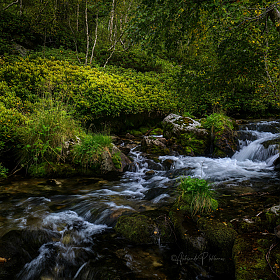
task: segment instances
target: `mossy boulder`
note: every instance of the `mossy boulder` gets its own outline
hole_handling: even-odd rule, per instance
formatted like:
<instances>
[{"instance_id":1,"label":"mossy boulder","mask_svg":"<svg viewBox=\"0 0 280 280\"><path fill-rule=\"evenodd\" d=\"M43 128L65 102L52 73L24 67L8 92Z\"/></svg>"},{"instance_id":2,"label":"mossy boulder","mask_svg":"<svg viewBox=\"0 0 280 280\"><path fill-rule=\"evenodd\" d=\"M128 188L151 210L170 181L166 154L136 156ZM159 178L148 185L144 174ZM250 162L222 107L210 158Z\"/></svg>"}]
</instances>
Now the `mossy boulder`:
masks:
<instances>
[{"instance_id":1,"label":"mossy boulder","mask_svg":"<svg viewBox=\"0 0 280 280\"><path fill-rule=\"evenodd\" d=\"M198 228L205 233L206 238L209 244L210 252L215 258L212 263L214 270L218 273L228 273L232 274L234 270L234 266L231 258L232 254L232 250L234 242L238 234L234 229L225 223L220 222L209 218L200 218L198 221Z\"/></svg>"},{"instance_id":2,"label":"mossy boulder","mask_svg":"<svg viewBox=\"0 0 280 280\"><path fill-rule=\"evenodd\" d=\"M186 215L186 211L179 209L185 206L183 201L177 200L173 205L169 213L169 215L174 226L175 231L178 238L184 251L188 252L188 255L191 257L204 252L207 251L208 245L207 241L203 233L198 228L196 222L193 221L190 216Z\"/></svg>"},{"instance_id":3,"label":"mossy boulder","mask_svg":"<svg viewBox=\"0 0 280 280\"><path fill-rule=\"evenodd\" d=\"M170 138L174 136L176 137L182 135L180 134L190 133L190 132L194 133L198 135L206 135L208 134L207 130L201 128L201 124L199 122L192 119L188 117L183 117L179 115L174 114L170 114L162 121L163 127L164 137Z\"/></svg>"},{"instance_id":4,"label":"mossy boulder","mask_svg":"<svg viewBox=\"0 0 280 280\"><path fill-rule=\"evenodd\" d=\"M224 157L228 156L231 157L237 150L238 142L236 132L234 131L229 127L225 125L222 129L214 133L214 149L213 156L216 157Z\"/></svg>"},{"instance_id":5,"label":"mossy boulder","mask_svg":"<svg viewBox=\"0 0 280 280\"><path fill-rule=\"evenodd\" d=\"M233 258L235 266L235 280L246 280L259 279L273 280L278 278L272 273L266 260L266 255L268 252L270 247L275 241L275 237L272 235L264 235L260 233L256 233L252 234L245 234L238 236L235 240L233 248ZM276 246L271 252L269 260L271 265L275 272L279 275L280 253L280 247Z\"/></svg>"},{"instance_id":6,"label":"mossy boulder","mask_svg":"<svg viewBox=\"0 0 280 280\"><path fill-rule=\"evenodd\" d=\"M131 164L131 160L124 154L114 145L113 146L110 152L109 148L105 150L104 151L101 156L101 166L100 170L102 174L115 173L117 173L125 171L127 167Z\"/></svg>"},{"instance_id":7,"label":"mossy boulder","mask_svg":"<svg viewBox=\"0 0 280 280\"><path fill-rule=\"evenodd\" d=\"M158 242L163 243L174 243L175 239L174 233L172 229L172 225L170 220L167 214L160 211L147 211L140 214L139 213L126 216L122 216L119 218L115 227L116 232L120 234L127 239L133 243L140 244L158 244Z\"/></svg>"},{"instance_id":8,"label":"mossy boulder","mask_svg":"<svg viewBox=\"0 0 280 280\"><path fill-rule=\"evenodd\" d=\"M234 229L225 223L220 222L212 219L210 218L200 218L198 221L198 228L204 232L212 247L217 251L221 250L229 256L231 255L232 248L234 243L234 241L238 234L237 233Z\"/></svg>"},{"instance_id":9,"label":"mossy boulder","mask_svg":"<svg viewBox=\"0 0 280 280\"><path fill-rule=\"evenodd\" d=\"M170 152L166 145L167 142L165 138L158 138L150 136L145 136L141 142L141 150L149 154L162 155L168 155Z\"/></svg>"},{"instance_id":10,"label":"mossy boulder","mask_svg":"<svg viewBox=\"0 0 280 280\"><path fill-rule=\"evenodd\" d=\"M191 156L198 155L206 155L209 151L209 147L210 141L209 134L206 129L201 128L201 124L199 122L187 117L183 117L175 114L169 114L163 121L163 136L170 141L167 142L171 147L171 149L182 154Z\"/></svg>"}]
</instances>

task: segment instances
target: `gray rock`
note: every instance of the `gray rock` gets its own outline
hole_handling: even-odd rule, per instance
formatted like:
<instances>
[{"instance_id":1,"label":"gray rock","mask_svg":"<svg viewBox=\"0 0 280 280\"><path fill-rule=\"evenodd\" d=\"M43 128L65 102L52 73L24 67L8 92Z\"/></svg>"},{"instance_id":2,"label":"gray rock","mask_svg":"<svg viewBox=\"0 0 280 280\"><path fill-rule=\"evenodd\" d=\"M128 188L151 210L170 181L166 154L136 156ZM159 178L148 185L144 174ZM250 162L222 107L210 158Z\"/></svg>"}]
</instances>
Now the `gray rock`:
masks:
<instances>
[{"instance_id":1,"label":"gray rock","mask_svg":"<svg viewBox=\"0 0 280 280\"><path fill-rule=\"evenodd\" d=\"M197 121L196 121L191 118L187 117L183 117L179 115L174 114L170 114L163 120L163 124L165 127L170 124L170 129L166 130L165 128L165 135L167 138L171 138L172 136L176 136L185 133L193 132L193 133L201 135L207 135L208 133L206 129L204 129L200 128L201 124Z\"/></svg>"}]
</instances>

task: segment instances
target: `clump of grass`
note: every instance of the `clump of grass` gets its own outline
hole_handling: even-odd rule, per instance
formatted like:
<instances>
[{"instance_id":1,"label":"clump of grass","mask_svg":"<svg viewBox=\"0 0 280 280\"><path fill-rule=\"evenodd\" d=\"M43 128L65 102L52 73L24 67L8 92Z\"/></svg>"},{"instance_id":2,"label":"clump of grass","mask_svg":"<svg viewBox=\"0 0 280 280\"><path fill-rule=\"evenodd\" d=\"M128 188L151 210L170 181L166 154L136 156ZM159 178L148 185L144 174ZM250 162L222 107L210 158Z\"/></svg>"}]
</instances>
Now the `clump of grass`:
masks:
<instances>
[{"instance_id":1,"label":"clump of grass","mask_svg":"<svg viewBox=\"0 0 280 280\"><path fill-rule=\"evenodd\" d=\"M73 152L74 156L74 162L77 163L86 169L93 167L97 164L99 163L101 155L103 151L112 147L112 138L109 136L102 133L91 133L81 137L81 142L79 145L75 145L74 148Z\"/></svg>"},{"instance_id":2,"label":"clump of grass","mask_svg":"<svg viewBox=\"0 0 280 280\"><path fill-rule=\"evenodd\" d=\"M81 131L80 127L74 120L65 107L61 102L50 99L46 100L42 99L39 103L34 106L34 110L28 117L24 125L19 128L17 132L21 143L20 156L20 163L27 168L36 166L42 163L46 162L50 164L53 162L64 162L67 155L67 149L65 149L65 142L71 139L76 139L76 137Z\"/></svg>"},{"instance_id":3,"label":"clump of grass","mask_svg":"<svg viewBox=\"0 0 280 280\"><path fill-rule=\"evenodd\" d=\"M179 187L181 191L181 197L186 205L186 209L181 209L189 211L192 216L198 214L202 215L204 214L208 214L214 210L216 210L218 206L218 202L214 198L214 192L211 188L211 184L209 184L206 180L197 178L186 177L186 178L181 179L180 185Z\"/></svg>"}]
</instances>

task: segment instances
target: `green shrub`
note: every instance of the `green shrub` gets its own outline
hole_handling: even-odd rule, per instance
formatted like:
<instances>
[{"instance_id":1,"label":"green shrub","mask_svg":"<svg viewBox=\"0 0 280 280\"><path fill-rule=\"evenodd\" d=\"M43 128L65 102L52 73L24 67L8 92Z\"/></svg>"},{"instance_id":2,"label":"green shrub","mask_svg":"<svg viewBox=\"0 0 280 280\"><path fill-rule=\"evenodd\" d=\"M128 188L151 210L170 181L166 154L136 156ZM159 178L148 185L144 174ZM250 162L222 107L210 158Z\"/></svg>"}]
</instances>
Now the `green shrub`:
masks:
<instances>
[{"instance_id":1,"label":"green shrub","mask_svg":"<svg viewBox=\"0 0 280 280\"><path fill-rule=\"evenodd\" d=\"M100 163L100 157L104 150L111 148L112 144L112 138L109 136L101 133L98 133L94 134L90 134L82 136L80 144L74 146L73 152L74 160L75 163L80 165L84 168L86 169L94 167Z\"/></svg>"},{"instance_id":2,"label":"green shrub","mask_svg":"<svg viewBox=\"0 0 280 280\"><path fill-rule=\"evenodd\" d=\"M65 149L65 142L71 139L75 139L80 132L80 129L77 123L73 120L72 116L68 113L66 108L58 101L52 101L52 99L43 100L39 103L37 103L33 113L31 113L25 123L25 126L21 127L17 130L21 144L20 159L21 163L28 168L28 167L32 166L32 172L35 173L34 169L42 163L59 162L64 162L67 155L67 149Z\"/></svg>"},{"instance_id":3,"label":"green shrub","mask_svg":"<svg viewBox=\"0 0 280 280\"><path fill-rule=\"evenodd\" d=\"M0 180L2 178L6 178L7 177L8 169L3 166L1 162L0 163Z\"/></svg>"},{"instance_id":4,"label":"green shrub","mask_svg":"<svg viewBox=\"0 0 280 280\"><path fill-rule=\"evenodd\" d=\"M34 103L38 102L41 96L47 93L51 93L55 97L63 99L64 103L68 103L73 106L75 116L86 123L102 118L124 116L130 114L153 113L168 113L177 109L177 102L173 94L173 80L171 74L158 74L154 72L142 73L138 73L130 69L118 69L115 67L109 67L105 69L71 65L69 62L52 59L46 59L38 58L32 59L28 58L24 59L20 59L11 61L4 61L0 60L0 79L11 92L25 104L27 102Z\"/></svg>"},{"instance_id":5,"label":"green shrub","mask_svg":"<svg viewBox=\"0 0 280 280\"><path fill-rule=\"evenodd\" d=\"M0 100L0 153L2 149L3 150L7 150L13 148L17 144L18 140L17 129L23 124L26 119L27 118L15 108L10 108L12 109L7 108ZM0 99L1 101L1 96Z\"/></svg>"},{"instance_id":6,"label":"green shrub","mask_svg":"<svg viewBox=\"0 0 280 280\"><path fill-rule=\"evenodd\" d=\"M227 116L222 113L214 113L210 115L206 117L206 119L202 121L202 126L205 128L211 130L212 128L214 132L223 130L226 127L224 126L228 126L231 129L233 129L233 125L231 120Z\"/></svg>"},{"instance_id":7,"label":"green shrub","mask_svg":"<svg viewBox=\"0 0 280 280\"><path fill-rule=\"evenodd\" d=\"M218 201L213 198L214 192L210 189L211 185L206 180L197 178L186 177L186 178L181 179L180 185L179 187L181 191L181 196L183 200L186 204L187 208L181 210L187 210L193 216L197 214L207 214L214 210L216 210L218 206Z\"/></svg>"}]
</instances>

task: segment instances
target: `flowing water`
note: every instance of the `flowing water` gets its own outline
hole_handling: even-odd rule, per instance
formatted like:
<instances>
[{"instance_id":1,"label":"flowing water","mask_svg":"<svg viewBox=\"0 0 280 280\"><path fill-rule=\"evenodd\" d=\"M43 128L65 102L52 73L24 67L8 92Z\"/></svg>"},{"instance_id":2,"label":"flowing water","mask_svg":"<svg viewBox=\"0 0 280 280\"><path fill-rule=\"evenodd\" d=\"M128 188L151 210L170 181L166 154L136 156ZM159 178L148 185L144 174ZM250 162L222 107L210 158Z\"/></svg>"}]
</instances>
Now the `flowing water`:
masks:
<instances>
[{"instance_id":1,"label":"flowing water","mask_svg":"<svg viewBox=\"0 0 280 280\"><path fill-rule=\"evenodd\" d=\"M17 277L24 280L39 279L169 279L179 279L178 264L171 261L171 247L159 244L144 246L136 246L127 243L114 232L113 228L119 216L123 214L156 209L170 205L176 198L178 181L181 176L192 176L206 179L214 183L215 190L221 195L241 193L252 191L264 191L275 187L278 183L278 173L274 170L273 163L278 157L278 143L280 125L280 121L260 121L240 126L239 140L240 150L231 158L220 158L173 156L165 156L159 157L159 163L144 157L139 151L139 147L132 148L130 155L134 160L134 167L117 180L113 181L108 181L97 178L82 178L60 179L56 183L42 179L2 181L0 197L0 237L13 230L45 230L53 239L40 247L36 257L26 264ZM209 279L195 273L180 279Z\"/></svg>"}]
</instances>

